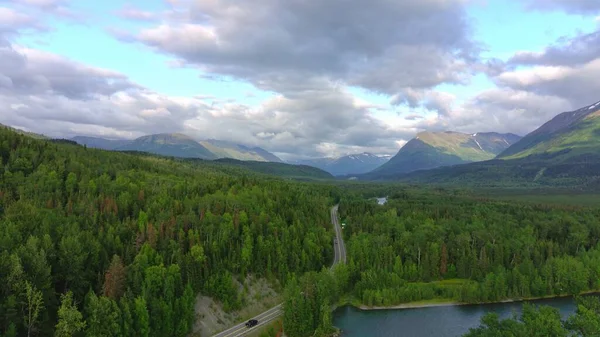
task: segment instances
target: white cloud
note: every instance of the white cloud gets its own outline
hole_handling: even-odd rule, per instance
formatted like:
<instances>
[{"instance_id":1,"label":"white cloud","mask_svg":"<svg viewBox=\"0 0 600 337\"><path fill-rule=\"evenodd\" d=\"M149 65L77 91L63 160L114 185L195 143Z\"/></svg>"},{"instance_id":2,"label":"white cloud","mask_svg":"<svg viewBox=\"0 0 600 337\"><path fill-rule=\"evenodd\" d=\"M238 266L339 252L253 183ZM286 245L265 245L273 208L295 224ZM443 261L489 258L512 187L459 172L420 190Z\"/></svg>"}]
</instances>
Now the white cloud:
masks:
<instances>
[{"instance_id":1,"label":"white cloud","mask_svg":"<svg viewBox=\"0 0 600 337\"><path fill-rule=\"evenodd\" d=\"M184 132L198 139L214 138L263 147L284 157L341 155L356 152L393 153L420 130L452 130L472 133L489 131L527 133L559 112L583 106L598 100L600 69L600 32L564 39L540 51L520 51L507 62L493 61L483 65L478 58L479 46L472 38L471 27L462 0L336 1L331 2L263 0L170 1L170 9L164 13L151 13L126 4L118 13L123 18L146 21L141 32L118 32L121 40L134 41L170 57L173 66L189 67L208 77L223 77L246 81L261 90L275 93L255 106L206 96L174 97L151 91L120 73L78 63L57 55L8 43L5 38L25 29L46 29L33 13L48 11L55 15L69 8L67 0L11 0L14 8L0 8L0 108L9 113L0 115L1 122L60 137L78 134L130 138L158 132ZM466 83L476 71L485 71L498 87L478 93L463 103L450 93L440 89L440 85ZM530 0L538 9L565 8L572 12L589 11L596 3L584 1L578 5L558 0L543 3ZM353 94L349 86L388 97L392 107L375 103ZM394 115L395 109L402 110L402 114Z\"/></svg>"}]
</instances>

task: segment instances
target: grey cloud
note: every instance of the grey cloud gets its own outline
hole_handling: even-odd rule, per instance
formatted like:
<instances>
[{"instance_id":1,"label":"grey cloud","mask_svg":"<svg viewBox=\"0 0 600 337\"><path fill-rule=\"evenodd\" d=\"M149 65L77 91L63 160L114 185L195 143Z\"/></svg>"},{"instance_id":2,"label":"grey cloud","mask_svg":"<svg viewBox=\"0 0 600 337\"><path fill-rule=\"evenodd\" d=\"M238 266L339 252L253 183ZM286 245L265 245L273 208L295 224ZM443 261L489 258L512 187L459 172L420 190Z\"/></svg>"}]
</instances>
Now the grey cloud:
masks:
<instances>
[{"instance_id":1,"label":"grey cloud","mask_svg":"<svg viewBox=\"0 0 600 337\"><path fill-rule=\"evenodd\" d=\"M32 16L36 17L36 20L41 21L45 17L49 15L54 16L67 21L79 23L85 23L85 15L84 15L73 10L70 5L71 0L0 0L0 4L4 2L10 4L19 11L26 12Z\"/></svg>"},{"instance_id":2,"label":"grey cloud","mask_svg":"<svg viewBox=\"0 0 600 337\"><path fill-rule=\"evenodd\" d=\"M549 96L561 98L570 102L572 107L581 107L598 101L600 90L600 83L597 78L600 78L600 56L594 60L585 64L571 67L565 66L541 67L534 67L529 69L517 70L503 73L496 77L495 82L503 87L534 93L543 96Z\"/></svg>"},{"instance_id":3,"label":"grey cloud","mask_svg":"<svg viewBox=\"0 0 600 337\"><path fill-rule=\"evenodd\" d=\"M541 10L561 10L565 11L569 13L580 14L588 14L597 15L600 10L600 2L596 0L529 0L525 3L530 9Z\"/></svg>"},{"instance_id":4,"label":"grey cloud","mask_svg":"<svg viewBox=\"0 0 600 337\"><path fill-rule=\"evenodd\" d=\"M406 104L411 108L423 107L430 111L435 111L441 116L445 116L449 115L452 109L452 105L454 100L454 96L441 92L433 90L421 90L405 89L392 97L391 104L396 105Z\"/></svg>"},{"instance_id":5,"label":"grey cloud","mask_svg":"<svg viewBox=\"0 0 600 337\"><path fill-rule=\"evenodd\" d=\"M597 32L589 34L582 34L569 38L562 38L553 45L540 52L519 52L504 64L499 61L488 62L486 72L498 87L481 93L458 109L453 110L451 119L440 118L436 123L459 131L463 130L469 132L484 131L514 132L524 135L538 127L559 113L576 109L597 102L600 98L600 47L600 34Z\"/></svg>"},{"instance_id":6,"label":"grey cloud","mask_svg":"<svg viewBox=\"0 0 600 337\"><path fill-rule=\"evenodd\" d=\"M404 117L405 120L413 121L423 119L423 116L416 114L411 114Z\"/></svg>"},{"instance_id":7,"label":"grey cloud","mask_svg":"<svg viewBox=\"0 0 600 337\"><path fill-rule=\"evenodd\" d=\"M412 104L448 114L451 101L448 97L431 92L431 88L443 83L465 83L472 73L472 67L478 63L479 46L471 40L470 26L461 0L349 1L336 0L324 2L294 0L290 1L270 0L235 1L216 0L212 1L173 1L171 10L163 14L163 24L129 35L119 34L120 40L129 41L133 38L159 52L171 55L178 65L197 68L205 77L244 80L261 90L278 93L277 97L264 103L246 120L228 118L209 131L205 125L209 122L202 118L189 123L205 134L219 130L238 141L251 140L275 152L295 152L306 155L332 149L353 149L357 147L396 149L398 141L412 138L415 129L394 130L371 116L370 108L356 105L344 88L348 85L360 87L386 95L406 96L407 91L422 92ZM250 113L236 112L238 118ZM246 132L232 131L246 128Z\"/></svg>"},{"instance_id":8,"label":"grey cloud","mask_svg":"<svg viewBox=\"0 0 600 337\"><path fill-rule=\"evenodd\" d=\"M0 123L21 127L55 137L69 137L79 134L115 138L133 138L145 134L165 132L184 132L198 139L213 138L233 141L291 155L320 156L328 154L319 152L327 148L337 153L346 149L381 150L393 151L397 140L408 138L412 131L391 129L368 113L369 106L357 104L352 95L326 81L319 81L309 90L287 95L278 95L253 108L227 100L216 100L210 97L176 98L161 95L133 83L122 74L83 65L49 53L28 49L19 49L4 41L0 46L0 112Z\"/></svg>"},{"instance_id":9,"label":"grey cloud","mask_svg":"<svg viewBox=\"0 0 600 337\"><path fill-rule=\"evenodd\" d=\"M0 45L0 57L3 61L0 65L0 73L11 81L10 87L11 93L30 94L50 93L76 99L89 99L94 95L107 95L138 86L129 81L126 77L120 74L77 64L52 54L30 49L15 50L11 45Z\"/></svg>"},{"instance_id":10,"label":"grey cloud","mask_svg":"<svg viewBox=\"0 0 600 337\"><path fill-rule=\"evenodd\" d=\"M123 18L131 20L144 21L153 21L157 19L157 15L151 12L142 10L130 4L125 4L121 9L116 12L117 15Z\"/></svg>"},{"instance_id":11,"label":"grey cloud","mask_svg":"<svg viewBox=\"0 0 600 337\"><path fill-rule=\"evenodd\" d=\"M17 33L20 31L31 29L31 30L44 31L48 29L45 25L41 23L34 17L24 13L15 10L10 8L0 7L0 39L4 39L10 34L12 35Z\"/></svg>"},{"instance_id":12,"label":"grey cloud","mask_svg":"<svg viewBox=\"0 0 600 337\"><path fill-rule=\"evenodd\" d=\"M422 129L437 131L450 130L468 133L481 132L490 132L513 133L524 135L532 131L559 113L571 110L572 106L569 101L558 97L538 94L525 91L509 89L492 89L483 92L474 97L459 108L454 109L451 116L441 116L433 121L425 119L421 120L416 126Z\"/></svg>"},{"instance_id":13,"label":"grey cloud","mask_svg":"<svg viewBox=\"0 0 600 337\"><path fill-rule=\"evenodd\" d=\"M515 55L507 62L512 65L540 65L563 66L574 66L584 64L594 60L600 57L600 31L587 34L581 34L571 38L564 37L559 40L558 44L548 47L544 51L539 53L531 52L522 52ZM600 11L600 0L599 3L598 1Z\"/></svg>"},{"instance_id":14,"label":"grey cloud","mask_svg":"<svg viewBox=\"0 0 600 337\"><path fill-rule=\"evenodd\" d=\"M173 5L178 10L172 11L170 24L141 31L137 38L143 43L194 65L208 73L226 75L247 80L260 87L279 92L295 78L320 77L364 87L376 91L391 94L404 87L431 87L441 83L460 82L470 63L475 62L478 50L476 45L470 40L470 29L460 0L420 0L392 1L387 0L363 1L284 1L276 0L228 1L218 0L207 2L195 2L187 8L180 5Z\"/></svg>"},{"instance_id":15,"label":"grey cloud","mask_svg":"<svg viewBox=\"0 0 600 337\"><path fill-rule=\"evenodd\" d=\"M356 106L353 102L352 96L342 91L330 90L315 91L305 96L298 94L293 97L287 97L281 96L270 99L257 110L250 109L249 113L237 113L244 117L233 121L231 117L226 121L228 128L237 130L238 136L237 141L253 139L256 145L262 146L276 152L284 152L308 155L315 155L315 150L319 148L319 144L329 143L334 144L339 148L381 146L381 140L389 146L393 146L394 141L408 136L409 132L404 133L392 130L381 122L373 118L366 112L364 107ZM201 126L201 133L208 133L223 129L225 125L212 129L202 122Z\"/></svg>"},{"instance_id":16,"label":"grey cloud","mask_svg":"<svg viewBox=\"0 0 600 337\"><path fill-rule=\"evenodd\" d=\"M25 126L40 132L51 132L66 134L77 125L88 129L92 128L101 129L113 128L115 132L149 133L181 130L185 120L195 117L198 109L204 106L199 102L192 105L182 104L171 99L151 92L129 81L124 75L106 70L86 66L49 53L28 49L16 49L5 40L0 40L0 60L0 106L2 123ZM55 126L63 123L63 130L46 130L46 124Z\"/></svg>"},{"instance_id":17,"label":"grey cloud","mask_svg":"<svg viewBox=\"0 0 600 337\"><path fill-rule=\"evenodd\" d=\"M66 5L67 1L63 0L3 0L6 2L17 4L27 5L44 9L51 9L61 7Z\"/></svg>"}]
</instances>

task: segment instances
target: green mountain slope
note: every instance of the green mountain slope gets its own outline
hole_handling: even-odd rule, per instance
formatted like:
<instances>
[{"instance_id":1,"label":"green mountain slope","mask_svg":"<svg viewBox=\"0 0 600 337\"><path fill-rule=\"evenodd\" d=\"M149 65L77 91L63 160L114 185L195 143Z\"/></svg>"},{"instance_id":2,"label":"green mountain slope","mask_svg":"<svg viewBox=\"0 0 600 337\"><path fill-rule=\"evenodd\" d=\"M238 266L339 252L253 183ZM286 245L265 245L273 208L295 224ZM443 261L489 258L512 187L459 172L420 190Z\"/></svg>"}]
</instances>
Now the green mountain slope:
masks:
<instances>
[{"instance_id":1,"label":"green mountain slope","mask_svg":"<svg viewBox=\"0 0 600 337\"><path fill-rule=\"evenodd\" d=\"M241 167L253 171L265 174L297 179L320 180L325 180L334 179L334 177L329 173L321 169L310 166L271 162L251 161L244 161L228 158L224 158L213 161L216 163L232 166Z\"/></svg>"},{"instance_id":2,"label":"green mountain slope","mask_svg":"<svg viewBox=\"0 0 600 337\"><path fill-rule=\"evenodd\" d=\"M22 135L28 136L32 138L39 139L47 139L49 138L43 135L31 132L26 131L16 128L2 124L0 124L0 128L4 128Z\"/></svg>"},{"instance_id":3,"label":"green mountain slope","mask_svg":"<svg viewBox=\"0 0 600 337\"><path fill-rule=\"evenodd\" d=\"M597 189L600 185L600 104L595 104L575 111L562 113L543 125L503 152L494 160L416 172L405 175L397 175L392 178L408 182L498 187L561 187L583 189Z\"/></svg>"},{"instance_id":4,"label":"green mountain slope","mask_svg":"<svg viewBox=\"0 0 600 337\"><path fill-rule=\"evenodd\" d=\"M146 152L165 156L187 158L216 159L216 155L196 141L188 136L177 133L171 134L157 134L140 137L125 145L115 148L118 151L133 151Z\"/></svg>"},{"instance_id":5,"label":"green mountain slope","mask_svg":"<svg viewBox=\"0 0 600 337\"><path fill-rule=\"evenodd\" d=\"M455 132L422 132L400 149L398 153L387 162L367 175L374 177L388 176L420 170L466 163L488 160L493 158L521 138L513 134L483 133L467 134Z\"/></svg>"},{"instance_id":6,"label":"green mountain slope","mask_svg":"<svg viewBox=\"0 0 600 337\"><path fill-rule=\"evenodd\" d=\"M90 148L95 148L107 150L113 150L131 143L131 140L114 140L95 137L77 136L70 139L81 145L85 145Z\"/></svg>"},{"instance_id":7,"label":"green mountain slope","mask_svg":"<svg viewBox=\"0 0 600 337\"><path fill-rule=\"evenodd\" d=\"M268 151L258 147L249 147L231 142L212 139L200 141L200 144L206 148L219 158L230 158L239 160L252 161L275 162L282 162L282 160Z\"/></svg>"},{"instance_id":8,"label":"green mountain slope","mask_svg":"<svg viewBox=\"0 0 600 337\"><path fill-rule=\"evenodd\" d=\"M568 149L575 153L596 152L600 147L600 102L593 105L585 107L575 111L562 113L558 115L501 153L498 158L508 159L521 158L536 154L557 152Z\"/></svg>"}]
</instances>

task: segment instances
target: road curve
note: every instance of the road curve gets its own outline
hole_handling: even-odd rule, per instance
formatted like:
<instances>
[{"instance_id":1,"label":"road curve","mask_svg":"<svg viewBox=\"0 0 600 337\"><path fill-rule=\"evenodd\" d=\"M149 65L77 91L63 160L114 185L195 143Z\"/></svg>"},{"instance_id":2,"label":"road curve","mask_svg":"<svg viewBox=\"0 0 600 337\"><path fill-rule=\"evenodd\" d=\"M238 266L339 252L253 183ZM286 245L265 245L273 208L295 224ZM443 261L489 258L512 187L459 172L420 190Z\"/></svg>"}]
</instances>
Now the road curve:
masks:
<instances>
[{"instance_id":1,"label":"road curve","mask_svg":"<svg viewBox=\"0 0 600 337\"><path fill-rule=\"evenodd\" d=\"M253 318L257 320L258 324L252 328L248 328L245 326L245 322L240 323L228 329L214 335L211 337L235 337L244 336L249 333L256 330L260 327L267 324L283 315L282 304L280 304L268 310ZM346 263L346 252L342 234L342 232L337 214L339 205L336 205L331 208L331 220L335 231L337 244L334 240L334 258L331 269L338 263Z\"/></svg>"}]
</instances>

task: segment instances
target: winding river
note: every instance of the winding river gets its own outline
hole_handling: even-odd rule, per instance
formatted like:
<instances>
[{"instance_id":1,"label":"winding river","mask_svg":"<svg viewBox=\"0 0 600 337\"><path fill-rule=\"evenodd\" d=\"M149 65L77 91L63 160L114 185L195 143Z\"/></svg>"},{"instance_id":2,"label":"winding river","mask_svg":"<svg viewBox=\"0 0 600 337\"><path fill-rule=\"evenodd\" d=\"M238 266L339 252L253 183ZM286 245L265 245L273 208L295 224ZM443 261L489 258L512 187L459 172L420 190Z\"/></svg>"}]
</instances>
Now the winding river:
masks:
<instances>
[{"instance_id":1,"label":"winding river","mask_svg":"<svg viewBox=\"0 0 600 337\"><path fill-rule=\"evenodd\" d=\"M436 307L413 309L363 311L349 306L338 308L334 313L334 325L342 330L342 337L426 337L430 336L441 337L456 337L461 336L472 328L479 326L480 319L486 312L497 312L503 319L511 316L513 312L521 312L522 303L515 303L506 303L475 305ZM548 305L558 308L564 319L575 311L574 299L568 298L561 298L531 301L538 305Z\"/></svg>"}]
</instances>

